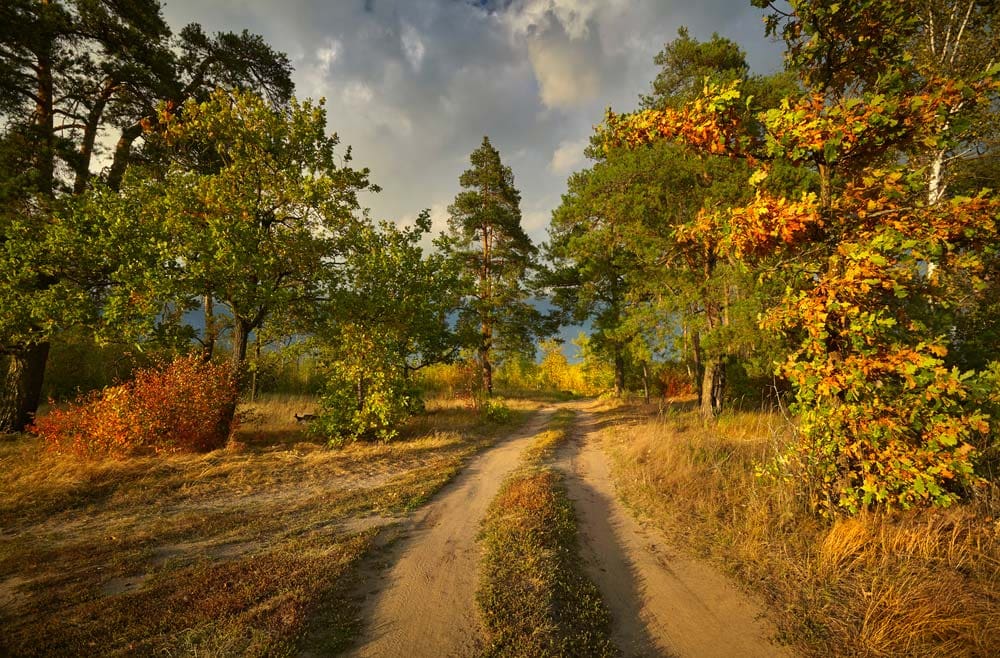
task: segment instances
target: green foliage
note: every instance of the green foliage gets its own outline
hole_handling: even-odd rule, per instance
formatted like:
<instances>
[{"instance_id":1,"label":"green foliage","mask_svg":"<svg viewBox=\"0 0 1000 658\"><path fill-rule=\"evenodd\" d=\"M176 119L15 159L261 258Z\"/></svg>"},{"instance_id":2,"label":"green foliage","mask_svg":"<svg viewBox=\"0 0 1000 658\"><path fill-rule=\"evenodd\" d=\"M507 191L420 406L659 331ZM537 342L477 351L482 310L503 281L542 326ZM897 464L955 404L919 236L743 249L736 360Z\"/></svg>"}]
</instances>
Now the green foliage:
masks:
<instances>
[{"instance_id":1,"label":"green foliage","mask_svg":"<svg viewBox=\"0 0 1000 658\"><path fill-rule=\"evenodd\" d=\"M701 42L690 37L687 27L679 27L677 39L665 45L664 49L655 56L654 63L660 69L652 85L652 93L641 97L643 107L653 108L687 102L695 99L699 94L705 81L719 82L748 78L749 69L743 49L736 43L714 32L709 42Z\"/></svg>"},{"instance_id":2,"label":"green foliage","mask_svg":"<svg viewBox=\"0 0 1000 658\"><path fill-rule=\"evenodd\" d=\"M481 415L488 421L499 424L509 423L512 418L512 412L508 405L501 399L494 398L490 398L483 401L480 411Z\"/></svg>"},{"instance_id":3,"label":"green foliage","mask_svg":"<svg viewBox=\"0 0 1000 658\"><path fill-rule=\"evenodd\" d=\"M352 234L330 304L319 308L312 325L327 378L321 398L321 415L313 430L328 435L335 444L359 438L391 439L397 434L399 422L423 408L419 391L411 379L412 373L437 363L452 360L457 352L457 344L448 322L448 313L457 305L461 287L455 263L439 254L425 255L418 242L430 229L429 215L424 211L414 227L402 229L388 223L359 226Z\"/></svg>"},{"instance_id":4,"label":"green foliage","mask_svg":"<svg viewBox=\"0 0 1000 658\"><path fill-rule=\"evenodd\" d=\"M359 439L387 441L397 437L401 422L414 413L422 411L423 405L419 392L405 376L401 362L383 345L378 344L372 336L357 328L344 328L341 337L350 344L349 348L338 350L335 359L330 361L325 369L326 381L319 400L319 417L310 427L310 432L327 438L331 445L340 446Z\"/></svg>"},{"instance_id":5,"label":"green foliage","mask_svg":"<svg viewBox=\"0 0 1000 658\"><path fill-rule=\"evenodd\" d=\"M0 428L19 430L37 407L50 338L73 326L100 332L117 322L116 312L125 311L128 318L153 317L140 290L138 299L108 308L108 294L126 300L137 282L124 275L133 263L138 269L157 269L144 259L147 236L123 234L116 222L108 223L72 198L85 192L95 175L90 171L104 131L117 136L105 180L115 190L133 157L135 141L157 125L156 103L164 100L174 106L217 87L259 89L277 103L286 102L292 90L289 61L251 33L206 35L193 23L173 39L157 0L131 0L109 3L74 0L13 0L0 5L0 115L4 124L0 139L0 337L0 351L11 356L0 404ZM147 161L159 158L148 139L142 153ZM142 233L140 224L133 222L130 229ZM130 326L118 329L132 335Z\"/></svg>"},{"instance_id":6,"label":"green foliage","mask_svg":"<svg viewBox=\"0 0 1000 658\"><path fill-rule=\"evenodd\" d=\"M345 242L356 226L357 192L371 188L367 171L349 168L349 149L343 158L337 154L338 138L326 134L326 115L322 105L292 100L287 108L277 110L253 93L216 91L206 102L189 101L175 112L164 106L159 115L164 130L160 138L166 164L161 171L131 172L117 197L142 200L136 211L144 225L155 226L159 232L158 246L165 271L149 271L149 278L163 280L178 305L205 295L226 307L233 326L233 367L238 376L243 371L248 337L268 320L292 333L304 326L303 313L330 288L331 262L345 254ZM280 322L272 316L280 309ZM118 210L111 203L109 213Z\"/></svg>"},{"instance_id":7,"label":"green foliage","mask_svg":"<svg viewBox=\"0 0 1000 658\"><path fill-rule=\"evenodd\" d=\"M437 243L459 267L464 281L463 302L458 311L458 332L463 345L476 350L483 373L483 388L492 394L492 355L534 354L533 336L539 331L541 316L528 301L526 275L534 266L536 249L521 226L520 193L515 187L512 170L501 162L500 154L485 136L482 143L470 156L472 167L459 177L462 189L450 207L449 231Z\"/></svg>"}]
</instances>

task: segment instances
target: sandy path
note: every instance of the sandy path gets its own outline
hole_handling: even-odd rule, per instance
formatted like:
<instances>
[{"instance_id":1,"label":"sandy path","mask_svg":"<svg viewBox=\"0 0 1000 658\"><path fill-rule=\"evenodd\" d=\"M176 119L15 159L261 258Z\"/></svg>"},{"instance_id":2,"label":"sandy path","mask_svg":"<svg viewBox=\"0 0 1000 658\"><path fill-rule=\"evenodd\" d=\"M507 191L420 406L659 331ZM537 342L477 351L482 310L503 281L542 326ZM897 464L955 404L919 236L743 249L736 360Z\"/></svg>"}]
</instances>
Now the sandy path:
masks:
<instances>
[{"instance_id":1,"label":"sandy path","mask_svg":"<svg viewBox=\"0 0 1000 658\"><path fill-rule=\"evenodd\" d=\"M717 658L778 658L794 655L786 648L774 645L768 639L774 632L761 617L762 609L708 564L680 555L666 546L658 531L641 526L617 498L611 478L609 462L599 445L600 422L591 414L582 410L577 417L577 429L571 442L559 453L557 466L567 474L567 487L579 520L582 552L589 575L598 585L613 618L613 639L625 656L664 656Z\"/></svg>"},{"instance_id":2,"label":"sandy path","mask_svg":"<svg viewBox=\"0 0 1000 658\"><path fill-rule=\"evenodd\" d=\"M394 565L372 589L378 593L369 597L364 610L367 627L353 656L386 658L392 656L418 657L473 656L481 645L481 631L475 603L479 550L476 540L482 518L505 478L519 463L520 454L550 418L552 411L548 410L538 414L517 434L475 458L456 480L414 518L413 530L386 558Z\"/></svg>"}]
</instances>

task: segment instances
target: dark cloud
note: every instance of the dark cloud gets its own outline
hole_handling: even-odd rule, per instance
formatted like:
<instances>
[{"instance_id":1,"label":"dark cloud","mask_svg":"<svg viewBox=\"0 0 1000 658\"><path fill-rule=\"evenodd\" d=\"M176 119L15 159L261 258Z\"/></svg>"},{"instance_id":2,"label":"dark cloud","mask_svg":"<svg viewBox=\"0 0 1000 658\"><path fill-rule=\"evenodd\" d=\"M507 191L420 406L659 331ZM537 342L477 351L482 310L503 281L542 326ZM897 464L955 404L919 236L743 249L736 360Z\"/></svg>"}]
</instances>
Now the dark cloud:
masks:
<instances>
[{"instance_id":1,"label":"dark cloud","mask_svg":"<svg viewBox=\"0 0 1000 658\"><path fill-rule=\"evenodd\" d=\"M771 70L780 64L780 50L763 39L759 12L741 0L704 0L698 4L659 0L377 0L332 3L325 0L230 0L226 1L171 0L165 10L174 27L198 20L211 30L251 29L291 56L296 68L297 93L301 96L326 97L331 129L354 148L356 162L370 167L384 192L368 200L376 217L401 219L414 216L421 208L432 207L439 222L458 189L457 181L470 153L487 133L513 168L522 193L526 224L535 239L542 239L547 218L563 192L568 171L582 164L582 145L607 106L631 110L656 73L651 59L683 24L689 26L694 37L707 38L714 30L743 44L755 70Z\"/></svg>"}]
</instances>

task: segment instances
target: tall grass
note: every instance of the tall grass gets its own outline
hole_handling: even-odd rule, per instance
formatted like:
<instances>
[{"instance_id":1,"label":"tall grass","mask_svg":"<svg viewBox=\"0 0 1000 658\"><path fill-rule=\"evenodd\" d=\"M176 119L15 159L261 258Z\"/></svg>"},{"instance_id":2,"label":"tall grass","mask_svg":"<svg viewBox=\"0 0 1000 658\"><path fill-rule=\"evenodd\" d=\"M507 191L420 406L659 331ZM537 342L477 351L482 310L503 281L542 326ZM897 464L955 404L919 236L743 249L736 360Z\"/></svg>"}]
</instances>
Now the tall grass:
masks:
<instances>
[{"instance_id":1,"label":"tall grass","mask_svg":"<svg viewBox=\"0 0 1000 658\"><path fill-rule=\"evenodd\" d=\"M616 477L627 498L651 517L681 544L724 565L745 584L765 594L779 614L782 634L808 654L826 656L992 656L1000 652L1000 524L985 503L946 510L921 510L895 514L868 514L826 523L808 509L802 486L759 474L759 467L782 453L794 430L779 414L742 412L725 415L715 424L705 427L693 412L668 409L657 414L632 408L615 411L619 418L616 431L608 434L616 460Z\"/></svg>"}]
</instances>

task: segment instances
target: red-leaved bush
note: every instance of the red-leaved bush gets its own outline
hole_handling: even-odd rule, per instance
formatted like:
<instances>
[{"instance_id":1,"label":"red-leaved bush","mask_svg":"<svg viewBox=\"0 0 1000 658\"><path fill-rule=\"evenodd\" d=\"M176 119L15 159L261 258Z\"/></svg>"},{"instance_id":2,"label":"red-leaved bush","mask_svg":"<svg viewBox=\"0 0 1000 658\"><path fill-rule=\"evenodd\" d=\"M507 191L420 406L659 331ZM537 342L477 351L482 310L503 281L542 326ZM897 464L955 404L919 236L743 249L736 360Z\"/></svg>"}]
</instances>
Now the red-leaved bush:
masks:
<instances>
[{"instance_id":1,"label":"red-leaved bush","mask_svg":"<svg viewBox=\"0 0 1000 658\"><path fill-rule=\"evenodd\" d=\"M160 454L180 452L206 452L220 447L226 442L231 427L226 421L230 418L237 393L235 384L225 364L203 362L195 356L186 356L167 364L138 371L132 381L84 395L66 407L55 409L37 420L30 430L43 439L50 451L75 454L82 457L112 456L119 457L140 454Z\"/></svg>"}]
</instances>

